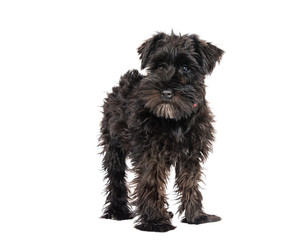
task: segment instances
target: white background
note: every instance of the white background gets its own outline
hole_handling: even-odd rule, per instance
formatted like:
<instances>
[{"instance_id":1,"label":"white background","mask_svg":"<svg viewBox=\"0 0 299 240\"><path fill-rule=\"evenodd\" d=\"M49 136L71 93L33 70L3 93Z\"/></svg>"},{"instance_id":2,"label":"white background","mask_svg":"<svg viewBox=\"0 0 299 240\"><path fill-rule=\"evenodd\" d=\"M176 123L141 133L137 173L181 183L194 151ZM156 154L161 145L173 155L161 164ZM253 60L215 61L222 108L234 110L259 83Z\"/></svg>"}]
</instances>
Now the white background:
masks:
<instances>
[{"instance_id":1,"label":"white background","mask_svg":"<svg viewBox=\"0 0 299 240\"><path fill-rule=\"evenodd\" d=\"M20 1L4 1L0 2L0 148L0 239L123 239L253 239L298 239L298 181L298 139L299 133L298 98L298 61L299 57L298 8L295 1L187 1L164 1L160 0L142 1ZM140 64L136 50L139 45L157 31L170 32L172 28L175 33L195 33L226 51L221 63L207 80L207 97L216 116L217 139L214 145L214 150L205 166L204 206L207 212L221 216L223 220L217 223L193 226L180 223L177 215L173 221L178 229L164 234L142 232L133 228L133 221L115 221L99 219L104 201L100 150L96 147L101 117L101 106L106 95L128 69L139 68ZM170 201L172 211L176 211L175 201Z\"/></svg>"}]
</instances>

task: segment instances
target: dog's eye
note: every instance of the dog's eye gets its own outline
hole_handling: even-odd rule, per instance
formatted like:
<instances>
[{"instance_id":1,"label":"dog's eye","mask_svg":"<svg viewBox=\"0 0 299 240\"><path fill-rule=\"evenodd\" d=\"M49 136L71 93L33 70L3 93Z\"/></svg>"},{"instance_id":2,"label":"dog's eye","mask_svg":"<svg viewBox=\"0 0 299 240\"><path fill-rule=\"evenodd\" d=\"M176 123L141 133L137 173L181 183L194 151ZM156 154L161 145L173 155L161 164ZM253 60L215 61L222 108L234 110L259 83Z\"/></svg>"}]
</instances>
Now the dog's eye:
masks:
<instances>
[{"instance_id":1,"label":"dog's eye","mask_svg":"<svg viewBox=\"0 0 299 240\"><path fill-rule=\"evenodd\" d=\"M184 73L185 72L189 72L190 70L188 66L184 65L183 68Z\"/></svg>"},{"instance_id":2,"label":"dog's eye","mask_svg":"<svg viewBox=\"0 0 299 240\"><path fill-rule=\"evenodd\" d=\"M165 68L164 64L158 64L157 67L157 69L161 70Z\"/></svg>"}]
</instances>

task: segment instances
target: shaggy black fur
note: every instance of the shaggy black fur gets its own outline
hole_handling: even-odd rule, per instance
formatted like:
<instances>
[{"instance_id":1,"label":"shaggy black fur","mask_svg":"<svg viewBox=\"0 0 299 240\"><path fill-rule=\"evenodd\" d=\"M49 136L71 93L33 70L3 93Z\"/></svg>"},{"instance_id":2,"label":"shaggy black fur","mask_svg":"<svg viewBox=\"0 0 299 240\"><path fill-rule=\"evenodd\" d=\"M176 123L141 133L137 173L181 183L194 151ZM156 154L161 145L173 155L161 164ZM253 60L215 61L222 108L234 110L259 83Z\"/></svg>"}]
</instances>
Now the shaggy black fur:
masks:
<instances>
[{"instance_id":1,"label":"shaggy black fur","mask_svg":"<svg viewBox=\"0 0 299 240\"><path fill-rule=\"evenodd\" d=\"M220 221L220 217L203 213L202 198L198 185L201 180L201 165L208 156L214 136L213 117L205 98L206 94L204 80L206 75L212 72L216 64L221 58L223 51L210 43L203 41L196 35L181 35L158 33L143 43L138 50L141 61L141 68L147 68L147 75L141 75L137 70L129 71L120 79L119 86L115 87L105 100L104 107L104 115L101 125L100 143L103 147L103 167L106 172L107 186L107 199L103 217L120 220L138 217L135 227L140 230L164 232L175 228L171 223L172 213L166 211L168 207L165 188L171 166L175 164L176 176L176 187L180 202L179 213L184 215L183 222L193 224ZM136 210L134 214L129 205L129 191L126 185L126 157L131 158L136 178L134 179L135 189L133 196Z\"/></svg>"}]
</instances>

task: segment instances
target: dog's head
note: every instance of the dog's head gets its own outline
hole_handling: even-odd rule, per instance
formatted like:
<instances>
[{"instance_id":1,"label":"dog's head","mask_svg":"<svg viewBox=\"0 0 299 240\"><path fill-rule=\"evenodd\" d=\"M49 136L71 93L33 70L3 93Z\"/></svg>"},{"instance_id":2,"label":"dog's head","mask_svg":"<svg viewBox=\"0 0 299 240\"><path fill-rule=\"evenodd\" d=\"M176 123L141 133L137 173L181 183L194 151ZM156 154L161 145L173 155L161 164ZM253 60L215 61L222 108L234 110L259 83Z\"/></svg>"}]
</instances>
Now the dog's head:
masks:
<instances>
[{"instance_id":1,"label":"dog's head","mask_svg":"<svg viewBox=\"0 0 299 240\"><path fill-rule=\"evenodd\" d=\"M146 68L148 73L146 77L142 79L139 89L138 96L144 107L154 114L159 117L178 120L183 118L187 118L199 108L205 97L205 88L204 79L206 75L211 73L224 52L212 44L199 39L197 35L181 35L158 33L151 38L145 41L138 49L140 56L142 69Z\"/></svg>"}]
</instances>

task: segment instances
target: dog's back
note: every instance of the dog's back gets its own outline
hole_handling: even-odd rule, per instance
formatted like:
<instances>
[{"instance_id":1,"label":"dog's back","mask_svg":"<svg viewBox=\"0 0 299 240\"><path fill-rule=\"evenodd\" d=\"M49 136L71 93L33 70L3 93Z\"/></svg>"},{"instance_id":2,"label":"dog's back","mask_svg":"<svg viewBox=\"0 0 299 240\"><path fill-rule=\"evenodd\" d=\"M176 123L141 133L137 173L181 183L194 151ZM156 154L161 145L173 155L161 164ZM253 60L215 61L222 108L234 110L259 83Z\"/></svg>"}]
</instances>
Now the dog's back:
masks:
<instances>
[{"instance_id":1,"label":"dog's back","mask_svg":"<svg viewBox=\"0 0 299 240\"><path fill-rule=\"evenodd\" d=\"M100 143L103 147L103 153L107 150L111 141L120 146L126 150L129 148L128 143L125 139L125 134L127 130L128 108L129 100L132 96L139 85L140 80L144 77L136 70L131 70L126 73L120 78L119 85L113 88L111 94L110 92L104 102L103 109L103 117L101 125L101 132Z\"/></svg>"}]
</instances>

